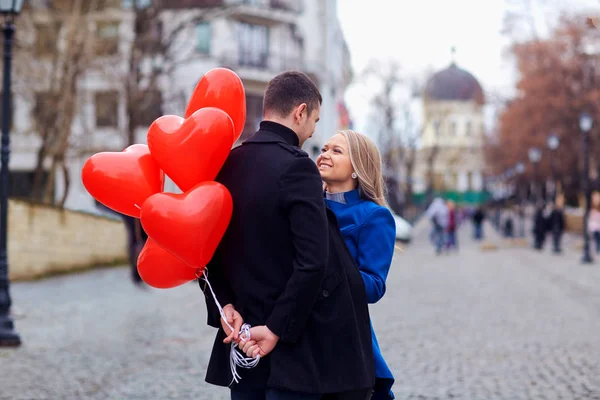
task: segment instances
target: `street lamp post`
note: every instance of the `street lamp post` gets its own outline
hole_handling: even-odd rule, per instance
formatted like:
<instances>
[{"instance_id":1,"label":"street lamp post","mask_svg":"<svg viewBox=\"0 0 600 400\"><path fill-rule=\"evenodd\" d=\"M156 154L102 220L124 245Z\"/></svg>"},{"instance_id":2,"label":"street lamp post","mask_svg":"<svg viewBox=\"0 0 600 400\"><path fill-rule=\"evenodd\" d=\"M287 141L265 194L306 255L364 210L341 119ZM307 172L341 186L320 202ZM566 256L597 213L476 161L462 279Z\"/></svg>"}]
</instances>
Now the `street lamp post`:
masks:
<instances>
[{"instance_id":1,"label":"street lamp post","mask_svg":"<svg viewBox=\"0 0 600 400\"><path fill-rule=\"evenodd\" d=\"M537 203L539 200L539 171L539 163L541 160L541 150L537 148L530 148L528 153L529 161L533 164L534 172L534 189L533 193L534 203Z\"/></svg>"},{"instance_id":2,"label":"street lamp post","mask_svg":"<svg viewBox=\"0 0 600 400\"><path fill-rule=\"evenodd\" d=\"M1 159L0 174L0 347L13 347L20 346L21 342L20 336L16 333L10 314L11 301L9 288L10 284L8 274L8 248L7 244L8 222L9 159L10 153L10 138L9 131L11 123L11 71L13 38L15 29L14 24L14 19L21 12L24 0L0 0L0 14L4 19L4 56L2 98L2 130L0 155Z\"/></svg>"},{"instance_id":3,"label":"street lamp post","mask_svg":"<svg viewBox=\"0 0 600 400\"><path fill-rule=\"evenodd\" d=\"M548 139L548 146L551 151L551 175L553 191L552 196L552 200L556 201L558 181L556 171L556 153L560 143L559 138L555 134L551 134Z\"/></svg>"},{"instance_id":4,"label":"street lamp post","mask_svg":"<svg viewBox=\"0 0 600 400\"><path fill-rule=\"evenodd\" d=\"M524 238L525 236L525 218L524 201L524 197L521 190L522 189L522 185L519 178L518 183L517 192L518 200L519 232L519 237ZM517 174L521 177L525 170L525 167L523 163L519 162L515 168Z\"/></svg>"},{"instance_id":5,"label":"street lamp post","mask_svg":"<svg viewBox=\"0 0 600 400\"><path fill-rule=\"evenodd\" d=\"M582 133L582 142L584 162L583 181L583 188L585 196L584 231L584 245L582 263L592 263L593 261L590 251L590 239L588 229L588 220L590 212L591 196L589 170L589 141L590 131L593 125L593 119L589 114L584 112L580 115L579 122L579 126Z\"/></svg>"}]
</instances>

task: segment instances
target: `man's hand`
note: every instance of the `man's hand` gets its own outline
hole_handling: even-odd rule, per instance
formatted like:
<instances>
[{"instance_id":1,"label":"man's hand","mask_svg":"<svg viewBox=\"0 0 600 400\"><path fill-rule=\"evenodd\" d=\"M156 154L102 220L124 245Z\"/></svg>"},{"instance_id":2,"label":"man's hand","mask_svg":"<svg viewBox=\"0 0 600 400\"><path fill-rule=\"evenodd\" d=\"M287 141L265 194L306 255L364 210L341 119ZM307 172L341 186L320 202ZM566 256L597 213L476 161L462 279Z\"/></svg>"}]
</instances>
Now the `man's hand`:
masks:
<instances>
[{"instance_id":1,"label":"man's hand","mask_svg":"<svg viewBox=\"0 0 600 400\"><path fill-rule=\"evenodd\" d=\"M248 357L255 358L259 355L263 357L270 353L275 348L280 338L272 332L268 327L263 325L264 326L257 326L250 329L251 340L244 343L240 343L240 348Z\"/></svg>"},{"instance_id":2,"label":"man's hand","mask_svg":"<svg viewBox=\"0 0 600 400\"><path fill-rule=\"evenodd\" d=\"M239 313L237 312L232 304L227 304L223 309L227 322L234 328L232 332L222 317L221 320L222 327L225 332L227 336L222 343L231 343L232 341L239 342L240 338L239 333L243 324L243 319Z\"/></svg>"}]
</instances>

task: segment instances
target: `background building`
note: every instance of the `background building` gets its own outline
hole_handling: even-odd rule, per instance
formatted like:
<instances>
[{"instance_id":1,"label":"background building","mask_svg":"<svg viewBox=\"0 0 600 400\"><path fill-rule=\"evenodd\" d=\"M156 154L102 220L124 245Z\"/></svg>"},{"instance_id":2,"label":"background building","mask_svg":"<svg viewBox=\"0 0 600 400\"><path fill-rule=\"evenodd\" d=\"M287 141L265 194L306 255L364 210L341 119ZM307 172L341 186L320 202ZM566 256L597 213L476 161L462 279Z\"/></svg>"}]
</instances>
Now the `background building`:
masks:
<instances>
[{"instance_id":1,"label":"background building","mask_svg":"<svg viewBox=\"0 0 600 400\"><path fill-rule=\"evenodd\" d=\"M206 71L216 67L229 67L240 76L246 89L247 119L242 138L246 138L255 131L262 117L262 95L269 80L278 73L287 70L299 70L307 73L317 84L323 96L321 118L314 136L304 147L315 159L326 138L349 121L343 102L344 91L352 78L349 52L338 21L336 0L189 0L165 3L155 17L140 18L142 11L132 10L132 1L106 0L101 8L86 16L91 25L91 40L94 52L90 62L83 64L74 82L74 114L63 168L53 168L54 157L44 161L44 180L51 179L51 202L58 202L65 192L65 184L69 186L64 207L98 213L97 203L87 193L81 182L80 172L86 158L99 151L121 151L130 143L145 143L147 128L155 118L167 114L183 115L187 101L198 81ZM22 65L32 60L40 70L31 75L20 67L17 59L15 93L12 139L11 192L13 197L31 197L35 170L44 134L44 121L63 112L57 105L63 89L46 73L62 57L69 57L75 30L69 24L69 7L73 0L33 1L24 12L18 37L28 46L29 54L22 50ZM138 102L133 101L129 84L143 88ZM139 37L142 22L146 24L143 41ZM166 190L177 191L176 187L169 181ZM147 4L150 16L152 0L141 3ZM153 75L154 69L162 71Z\"/></svg>"},{"instance_id":2,"label":"background building","mask_svg":"<svg viewBox=\"0 0 600 400\"><path fill-rule=\"evenodd\" d=\"M483 152L484 136L484 95L481 85L473 75L452 62L448 67L434 74L427 82L423 99L423 136L415 167L415 193L436 192L465 201L478 201L483 189L484 156Z\"/></svg>"}]
</instances>

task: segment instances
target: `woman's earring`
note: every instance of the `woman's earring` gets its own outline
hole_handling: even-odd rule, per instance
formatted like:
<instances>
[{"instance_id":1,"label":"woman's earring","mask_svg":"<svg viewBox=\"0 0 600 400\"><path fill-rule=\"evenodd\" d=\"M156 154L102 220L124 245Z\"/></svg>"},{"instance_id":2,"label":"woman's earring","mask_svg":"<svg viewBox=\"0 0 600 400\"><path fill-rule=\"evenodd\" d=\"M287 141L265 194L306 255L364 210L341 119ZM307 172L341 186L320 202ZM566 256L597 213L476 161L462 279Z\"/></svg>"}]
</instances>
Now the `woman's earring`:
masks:
<instances>
[{"instance_id":1,"label":"woman's earring","mask_svg":"<svg viewBox=\"0 0 600 400\"><path fill-rule=\"evenodd\" d=\"M353 179L357 179L357 177L358 177L356 173L353 172L351 176Z\"/></svg>"}]
</instances>

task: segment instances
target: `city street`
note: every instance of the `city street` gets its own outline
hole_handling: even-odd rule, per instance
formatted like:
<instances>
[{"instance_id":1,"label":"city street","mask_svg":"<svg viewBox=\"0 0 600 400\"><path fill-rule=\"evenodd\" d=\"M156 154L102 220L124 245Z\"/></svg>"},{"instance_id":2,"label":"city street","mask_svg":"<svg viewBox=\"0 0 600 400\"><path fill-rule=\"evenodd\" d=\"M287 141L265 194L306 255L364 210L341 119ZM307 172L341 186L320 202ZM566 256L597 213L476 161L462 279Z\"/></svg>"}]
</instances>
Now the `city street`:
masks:
<instances>
[{"instance_id":1,"label":"city street","mask_svg":"<svg viewBox=\"0 0 600 400\"><path fill-rule=\"evenodd\" d=\"M372 317L382 350L397 378L394 390L398 399L454 399L479 400L504 399L600 399L600 258L591 266L581 266L579 251L568 245L563 256L534 253L531 249L507 247L487 225L488 239L499 246L498 250L484 251L470 239L470 226L461 230L461 253L436 256L427 241L428 226L417 226L414 242L396 255L384 300L372 307ZM138 289L129 282L127 268L115 268L27 283L14 284L12 288L15 322L24 343L20 349L0 349L0 399L227 399L228 391L204 384L204 376L215 331L206 326L204 301L196 283L165 291Z\"/></svg>"}]
</instances>

